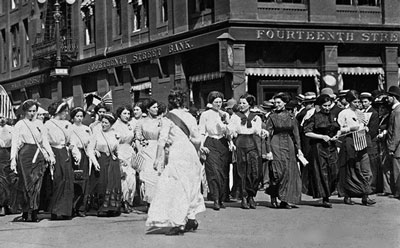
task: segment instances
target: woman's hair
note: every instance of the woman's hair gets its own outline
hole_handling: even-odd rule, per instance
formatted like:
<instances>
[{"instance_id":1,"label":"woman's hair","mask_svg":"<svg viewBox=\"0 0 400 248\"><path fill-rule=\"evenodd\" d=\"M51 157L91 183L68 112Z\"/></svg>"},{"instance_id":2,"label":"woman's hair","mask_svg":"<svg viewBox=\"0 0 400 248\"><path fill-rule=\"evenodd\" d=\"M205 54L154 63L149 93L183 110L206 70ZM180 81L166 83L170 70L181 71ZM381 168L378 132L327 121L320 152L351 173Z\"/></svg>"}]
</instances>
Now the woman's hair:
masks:
<instances>
[{"instance_id":1,"label":"woman's hair","mask_svg":"<svg viewBox=\"0 0 400 248\"><path fill-rule=\"evenodd\" d=\"M241 97L240 95L240 99L246 99L246 100L250 106L250 107L254 107L256 102L256 100L254 96L248 93L243 94Z\"/></svg>"},{"instance_id":2,"label":"woman's hair","mask_svg":"<svg viewBox=\"0 0 400 248\"><path fill-rule=\"evenodd\" d=\"M280 92L273 96L273 99L277 99L277 98L281 99L284 103L288 103L291 100L289 95L288 94L283 92Z\"/></svg>"},{"instance_id":3,"label":"woman's hair","mask_svg":"<svg viewBox=\"0 0 400 248\"><path fill-rule=\"evenodd\" d=\"M139 101L135 103L134 104L132 109L136 108L134 107L139 107L143 113L145 112L144 105L143 107L143 102L141 101Z\"/></svg>"},{"instance_id":4,"label":"woman's hair","mask_svg":"<svg viewBox=\"0 0 400 248\"><path fill-rule=\"evenodd\" d=\"M104 118L107 119L110 123L110 125L113 125L116 121L116 119L113 113L109 112L107 112L107 113L101 116L100 120L101 122Z\"/></svg>"},{"instance_id":5,"label":"woman's hair","mask_svg":"<svg viewBox=\"0 0 400 248\"><path fill-rule=\"evenodd\" d=\"M345 98L345 100L349 103L350 103L355 100L358 99L359 99L359 93L355 90L350 90L350 91L346 93Z\"/></svg>"},{"instance_id":6,"label":"woman's hair","mask_svg":"<svg viewBox=\"0 0 400 248\"><path fill-rule=\"evenodd\" d=\"M37 111L40 105L39 104L39 103L31 99L29 99L25 101L22 104L22 108L23 112L27 112L32 106L36 106Z\"/></svg>"},{"instance_id":7,"label":"woman's hair","mask_svg":"<svg viewBox=\"0 0 400 248\"><path fill-rule=\"evenodd\" d=\"M330 96L326 94L323 94L319 96L316 100L315 104L321 106L327 102L332 101Z\"/></svg>"},{"instance_id":8,"label":"woman's hair","mask_svg":"<svg viewBox=\"0 0 400 248\"><path fill-rule=\"evenodd\" d=\"M152 98L148 98L144 100L143 103L143 107L144 111L143 112L147 114L148 114L148 109L152 107L154 104L158 103L157 101Z\"/></svg>"},{"instance_id":9,"label":"woman's hair","mask_svg":"<svg viewBox=\"0 0 400 248\"><path fill-rule=\"evenodd\" d=\"M79 107L74 107L76 108L73 108L70 112L71 121L73 121L73 120L78 113L81 112L82 112L84 118L86 115L86 113L83 108Z\"/></svg>"},{"instance_id":10,"label":"woman's hair","mask_svg":"<svg viewBox=\"0 0 400 248\"><path fill-rule=\"evenodd\" d=\"M119 119L121 115L124 110L128 110L130 114L131 118L133 115L133 108L129 105L124 105L126 106L121 106L117 108L116 113L116 115Z\"/></svg>"},{"instance_id":11,"label":"woman's hair","mask_svg":"<svg viewBox=\"0 0 400 248\"><path fill-rule=\"evenodd\" d=\"M110 108L106 105L103 103L98 104L94 109L94 111L97 115L98 113L98 111L103 108L104 110L105 108L106 112L109 112L110 110Z\"/></svg>"},{"instance_id":12,"label":"woman's hair","mask_svg":"<svg viewBox=\"0 0 400 248\"><path fill-rule=\"evenodd\" d=\"M214 100L218 98L221 98L222 101L224 99L224 95L221 92L217 91L211 91L208 95L207 99L208 103L213 103Z\"/></svg>"},{"instance_id":13,"label":"woman's hair","mask_svg":"<svg viewBox=\"0 0 400 248\"><path fill-rule=\"evenodd\" d=\"M167 109L167 108L166 104L162 103L163 102L158 102L158 112L157 114L158 116L163 114L166 113Z\"/></svg>"},{"instance_id":14,"label":"woman's hair","mask_svg":"<svg viewBox=\"0 0 400 248\"><path fill-rule=\"evenodd\" d=\"M61 100L54 102L48 107L48 111L51 116L54 116L68 109L68 104Z\"/></svg>"},{"instance_id":15,"label":"woman's hair","mask_svg":"<svg viewBox=\"0 0 400 248\"><path fill-rule=\"evenodd\" d=\"M181 88L176 87L171 90L169 95L168 98L168 103L170 108L173 109L183 107L186 97L186 95Z\"/></svg>"}]
</instances>

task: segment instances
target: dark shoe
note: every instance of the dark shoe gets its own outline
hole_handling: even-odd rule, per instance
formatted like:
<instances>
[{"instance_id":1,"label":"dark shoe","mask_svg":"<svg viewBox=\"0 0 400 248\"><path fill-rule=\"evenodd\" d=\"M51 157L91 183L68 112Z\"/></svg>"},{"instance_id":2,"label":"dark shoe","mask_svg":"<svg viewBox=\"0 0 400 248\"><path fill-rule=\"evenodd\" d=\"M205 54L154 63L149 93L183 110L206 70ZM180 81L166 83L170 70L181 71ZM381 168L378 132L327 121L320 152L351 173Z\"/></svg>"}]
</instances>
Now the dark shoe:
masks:
<instances>
[{"instance_id":1,"label":"dark shoe","mask_svg":"<svg viewBox=\"0 0 400 248\"><path fill-rule=\"evenodd\" d=\"M362 204L366 206L370 206L371 205L376 204L376 201L369 198L363 198L362 200Z\"/></svg>"},{"instance_id":2,"label":"dark shoe","mask_svg":"<svg viewBox=\"0 0 400 248\"><path fill-rule=\"evenodd\" d=\"M56 214L51 214L51 220L57 220L58 219Z\"/></svg>"},{"instance_id":3,"label":"dark shoe","mask_svg":"<svg viewBox=\"0 0 400 248\"><path fill-rule=\"evenodd\" d=\"M273 208L278 208L279 206L277 200L277 198L275 197L271 197L271 204Z\"/></svg>"},{"instance_id":4,"label":"dark shoe","mask_svg":"<svg viewBox=\"0 0 400 248\"><path fill-rule=\"evenodd\" d=\"M241 203L241 208L244 209L250 209L250 206L249 206L246 198L244 197L243 196Z\"/></svg>"},{"instance_id":5,"label":"dark shoe","mask_svg":"<svg viewBox=\"0 0 400 248\"><path fill-rule=\"evenodd\" d=\"M198 224L197 220L193 219L188 219L188 220L185 226L185 232L193 231L197 230L198 226Z\"/></svg>"},{"instance_id":6,"label":"dark shoe","mask_svg":"<svg viewBox=\"0 0 400 248\"><path fill-rule=\"evenodd\" d=\"M170 236L184 235L185 228L182 226L178 226L180 227L175 227L171 228L168 232L165 233L165 235Z\"/></svg>"},{"instance_id":7,"label":"dark shoe","mask_svg":"<svg viewBox=\"0 0 400 248\"><path fill-rule=\"evenodd\" d=\"M327 208L332 208L332 204L326 201L323 201L322 203L322 207Z\"/></svg>"},{"instance_id":8,"label":"dark shoe","mask_svg":"<svg viewBox=\"0 0 400 248\"><path fill-rule=\"evenodd\" d=\"M344 203L348 205L354 205L354 203L351 199L350 197L344 197Z\"/></svg>"},{"instance_id":9,"label":"dark shoe","mask_svg":"<svg viewBox=\"0 0 400 248\"><path fill-rule=\"evenodd\" d=\"M284 201L281 202L279 207L283 209L292 209L292 206L290 205L286 202L282 202Z\"/></svg>"},{"instance_id":10,"label":"dark shoe","mask_svg":"<svg viewBox=\"0 0 400 248\"><path fill-rule=\"evenodd\" d=\"M223 204L225 203L221 201L220 204L219 204L221 209L225 209L227 207Z\"/></svg>"},{"instance_id":11,"label":"dark shoe","mask_svg":"<svg viewBox=\"0 0 400 248\"><path fill-rule=\"evenodd\" d=\"M214 201L213 208L214 210L219 211L220 210L220 206L218 202L219 201Z\"/></svg>"},{"instance_id":12,"label":"dark shoe","mask_svg":"<svg viewBox=\"0 0 400 248\"><path fill-rule=\"evenodd\" d=\"M391 195L391 193L378 193L377 196L387 196Z\"/></svg>"},{"instance_id":13,"label":"dark shoe","mask_svg":"<svg viewBox=\"0 0 400 248\"><path fill-rule=\"evenodd\" d=\"M256 202L255 202L253 197L249 197L248 199L249 205L251 209L256 209Z\"/></svg>"},{"instance_id":14,"label":"dark shoe","mask_svg":"<svg viewBox=\"0 0 400 248\"><path fill-rule=\"evenodd\" d=\"M39 222L38 215L38 210L33 210L31 216L31 222Z\"/></svg>"},{"instance_id":15,"label":"dark shoe","mask_svg":"<svg viewBox=\"0 0 400 248\"><path fill-rule=\"evenodd\" d=\"M86 214L85 213L81 211L77 211L76 214L76 216L81 217L86 217Z\"/></svg>"},{"instance_id":16,"label":"dark shoe","mask_svg":"<svg viewBox=\"0 0 400 248\"><path fill-rule=\"evenodd\" d=\"M62 215L62 220L70 220L73 218L70 216Z\"/></svg>"},{"instance_id":17,"label":"dark shoe","mask_svg":"<svg viewBox=\"0 0 400 248\"><path fill-rule=\"evenodd\" d=\"M22 221L26 222L28 219L28 212L23 212L21 217Z\"/></svg>"},{"instance_id":18,"label":"dark shoe","mask_svg":"<svg viewBox=\"0 0 400 248\"><path fill-rule=\"evenodd\" d=\"M6 215L5 212L5 208L4 207L0 207L0 216L5 216Z\"/></svg>"}]
</instances>

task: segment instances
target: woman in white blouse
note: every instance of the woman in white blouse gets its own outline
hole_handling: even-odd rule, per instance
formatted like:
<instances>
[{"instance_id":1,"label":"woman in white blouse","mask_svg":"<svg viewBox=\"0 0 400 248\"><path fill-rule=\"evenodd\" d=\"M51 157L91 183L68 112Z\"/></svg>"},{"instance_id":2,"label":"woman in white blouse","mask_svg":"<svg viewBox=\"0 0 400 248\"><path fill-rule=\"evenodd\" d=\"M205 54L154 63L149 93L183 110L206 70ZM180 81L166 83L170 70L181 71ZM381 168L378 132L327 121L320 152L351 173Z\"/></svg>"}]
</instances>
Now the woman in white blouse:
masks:
<instances>
[{"instance_id":1,"label":"woman in white blouse","mask_svg":"<svg viewBox=\"0 0 400 248\"><path fill-rule=\"evenodd\" d=\"M16 173L18 173L19 179L23 182L26 198L21 204L23 209L22 220L27 222L28 218L28 213L31 212L31 222L38 222L38 212L40 197L40 191L42 183L43 175L47 165L46 162L54 166L55 162L54 155L48 140L47 131L42 122L34 118L36 114L39 104L33 100L28 100L22 103L22 109L24 113L24 118L15 125L12 137L11 154L11 169Z\"/></svg>"},{"instance_id":2,"label":"woman in white blouse","mask_svg":"<svg viewBox=\"0 0 400 248\"><path fill-rule=\"evenodd\" d=\"M76 145L76 146L79 151L79 155L77 156L72 155L74 160L73 167L74 170L82 170L82 175L81 179L74 178L75 182L74 187L75 196L74 197L74 210L76 215L80 217L84 217L86 210L86 205L88 198L89 183L90 167L87 149L92 133L89 127L81 123L86 114L82 107L75 107L70 113L71 120L73 124L71 127L72 131L71 136L71 143Z\"/></svg>"},{"instance_id":3,"label":"woman in white blouse","mask_svg":"<svg viewBox=\"0 0 400 248\"><path fill-rule=\"evenodd\" d=\"M72 143L71 136L72 131L70 122L66 120L68 112L68 104L62 101L58 101L49 106L49 114L54 117L47 121L45 125L48 135L48 139L56 160L53 171L53 187L52 196L50 202L50 207L51 219L55 220L60 217L63 219L70 219L72 215L74 191L73 184L73 174L72 161L69 150L72 147L72 152L77 159L77 162L80 162L80 154L77 149L77 145Z\"/></svg>"},{"instance_id":4,"label":"woman in white blouse","mask_svg":"<svg viewBox=\"0 0 400 248\"><path fill-rule=\"evenodd\" d=\"M119 142L117 133L110 127L115 123L116 119L112 113L105 113L100 120L102 129L93 135L89 143L88 150L89 157L94 167L95 171L92 170L92 174L90 180L90 194L94 197L91 197L91 203L98 203L98 216L102 217L111 216L119 216L121 209L121 175L117 153L118 146Z\"/></svg>"},{"instance_id":5,"label":"woman in white blouse","mask_svg":"<svg viewBox=\"0 0 400 248\"><path fill-rule=\"evenodd\" d=\"M199 125L199 131L203 138L202 141L202 145L200 149L206 154L205 166L206 176L211 196L214 202L213 209L218 210L221 208L225 208L224 202L227 197L228 192L229 168L229 151L228 142L226 138L228 113L221 111L222 101L224 97L223 94L217 91L211 91L208 96L208 103L212 105L212 107L201 114Z\"/></svg>"},{"instance_id":6,"label":"woman in white blouse","mask_svg":"<svg viewBox=\"0 0 400 248\"><path fill-rule=\"evenodd\" d=\"M12 138L12 127L7 125L6 124L6 118L0 116L0 216L5 216L6 212L7 205L11 202L10 185L10 176L9 178L10 172L10 150Z\"/></svg>"}]
</instances>

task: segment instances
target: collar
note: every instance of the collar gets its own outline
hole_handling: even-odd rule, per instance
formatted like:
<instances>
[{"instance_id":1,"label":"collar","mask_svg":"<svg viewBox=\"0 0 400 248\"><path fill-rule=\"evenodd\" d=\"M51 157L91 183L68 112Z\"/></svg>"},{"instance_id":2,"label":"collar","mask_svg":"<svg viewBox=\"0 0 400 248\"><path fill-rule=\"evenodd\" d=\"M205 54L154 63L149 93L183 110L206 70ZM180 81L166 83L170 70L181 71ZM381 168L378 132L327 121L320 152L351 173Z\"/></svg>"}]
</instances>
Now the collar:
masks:
<instances>
[{"instance_id":1,"label":"collar","mask_svg":"<svg viewBox=\"0 0 400 248\"><path fill-rule=\"evenodd\" d=\"M394 104L393 103L392 109L395 109L399 104L400 106L400 103L398 102Z\"/></svg>"},{"instance_id":2,"label":"collar","mask_svg":"<svg viewBox=\"0 0 400 248\"><path fill-rule=\"evenodd\" d=\"M370 106L363 111L366 112L367 112L371 109L372 105Z\"/></svg>"}]
</instances>

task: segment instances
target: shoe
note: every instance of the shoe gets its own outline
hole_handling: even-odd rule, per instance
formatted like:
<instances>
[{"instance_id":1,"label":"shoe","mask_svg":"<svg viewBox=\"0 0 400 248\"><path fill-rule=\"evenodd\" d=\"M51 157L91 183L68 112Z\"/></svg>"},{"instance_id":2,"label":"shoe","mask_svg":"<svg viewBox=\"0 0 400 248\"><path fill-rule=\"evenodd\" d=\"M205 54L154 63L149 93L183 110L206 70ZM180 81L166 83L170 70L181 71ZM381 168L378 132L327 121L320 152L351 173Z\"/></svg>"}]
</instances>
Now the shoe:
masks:
<instances>
[{"instance_id":1,"label":"shoe","mask_svg":"<svg viewBox=\"0 0 400 248\"><path fill-rule=\"evenodd\" d=\"M185 228L182 226L177 226L179 227L174 227L169 230L169 231L165 233L165 235L170 236L184 235Z\"/></svg>"},{"instance_id":2,"label":"shoe","mask_svg":"<svg viewBox=\"0 0 400 248\"><path fill-rule=\"evenodd\" d=\"M220 210L220 206L218 202L219 201L214 201L213 208L214 210L219 211Z\"/></svg>"},{"instance_id":3,"label":"shoe","mask_svg":"<svg viewBox=\"0 0 400 248\"><path fill-rule=\"evenodd\" d=\"M350 197L344 197L344 203L348 205L354 205L354 203L351 199Z\"/></svg>"},{"instance_id":4,"label":"shoe","mask_svg":"<svg viewBox=\"0 0 400 248\"><path fill-rule=\"evenodd\" d=\"M6 215L5 212L5 208L4 207L0 207L0 216L5 216Z\"/></svg>"},{"instance_id":5,"label":"shoe","mask_svg":"<svg viewBox=\"0 0 400 248\"><path fill-rule=\"evenodd\" d=\"M256 209L256 202L255 202L253 197L249 197L248 199L249 205L251 209Z\"/></svg>"},{"instance_id":6,"label":"shoe","mask_svg":"<svg viewBox=\"0 0 400 248\"><path fill-rule=\"evenodd\" d=\"M292 209L292 206L290 205L286 202L284 202L282 201L279 206L280 208L285 209Z\"/></svg>"},{"instance_id":7,"label":"shoe","mask_svg":"<svg viewBox=\"0 0 400 248\"><path fill-rule=\"evenodd\" d=\"M198 224L197 220L193 219L188 219L188 220L185 226L185 232L193 231L197 230L198 226Z\"/></svg>"},{"instance_id":8,"label":"shoe","mask_svg":"<svg viewBox=\"0 0 400 248\"><path fill-rule=\"evenodd\" d=\"M38 210L33 210L31 214L31 222L35 222L35 223L39 222L38 215Z\"/></svg>"},{"instance_id":9,"label":"shoe","mask_svg":"<svg viewBox=\"0 0 400 248\"><path fill-rule=\"evenodd\" d=\"M367 197L362 199L362 204L366 206L370 206L371 205L376 204L376 201L371 199Z\"/></svg>"},{"instance_id":10,"label":"shoe","mask_svg":"<svg viewBox=\"0 0 400 248\"><path fill-rule=\"evenodd\" d=\"M73 218L70 216L62 215L62 220L70 220Z\"/></svg>"},{"instance_id":11,"label":"shoe","mask_svg":"<svg viewBox=\"0 0 400 248\"><path fill-rule=\"evenodd\" d=\"M225 209L227 207L223 204L225 203L221 201L220 204L219 204L221 209Z\"/></svg>"},{"instance_id":12,"label":"shoe","mask_svg":"<svg viewBox=\"0 0 400 248\"><path fill-rule=\"evenodd\" d=\"M273 208L278 208L279 206L277 200L277 198L275 197L271 197L271 204Z\"/></svg>"},{"instance_id":13,"label":"shoe","mask_svg":"<svg viewBox=\"0 0 400 248\"><path fill-rule=\"evenodd\" d=\"M322 203L322 207L327 208L332 208L332 204L326 201L323 201Z\"/></svg>"},{"instance_id":14,"label":"shoe","mask_svg":"<svg viewBox=\"0 0 400 248\"><path fill-rule=\"evenodd\" d=\"M51 220L57 220L58 219L56 214L51 214Z\"/></svg>"},{"instance_id":15,"label":"shoe","mask_svg":"<svg viewBox=\"0 0 400 248\"><path fill-rule=\"evenodd\" d=\"M86 214L84 212L78 211L76 212L76 216L81 217L86 217Z\"/></svg>"},{"instance_id":16,"label":"shoe","mask_svg":"<svg viewBox=\"0 0 400 248\"><path fill-rule=\"evenodd\" d=\"M250 209L250 206L249 206L246 198L244 197L243 196L241 203L241 208L244 209Z\"/></svg>"},{"instance_id":17,"label":"shoe","mask_svg":"<svg viewBox=\"0 0 400 248\"><path fill-rule=\"evenodd\" d=\"M391 193L378 193L377 196L387 196L391 195Z\"/></svg>"},{"instance_id":18,"label":"shoe","mask_svg":"<svg viewBox=\"0 0 400 248\"><path fill-rule=\"evenodd\" d=\"M23 212L21 217L22 221L26 222L28 219L28 212Z\"/></svg>"}]
</instances>

